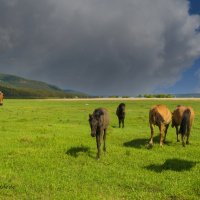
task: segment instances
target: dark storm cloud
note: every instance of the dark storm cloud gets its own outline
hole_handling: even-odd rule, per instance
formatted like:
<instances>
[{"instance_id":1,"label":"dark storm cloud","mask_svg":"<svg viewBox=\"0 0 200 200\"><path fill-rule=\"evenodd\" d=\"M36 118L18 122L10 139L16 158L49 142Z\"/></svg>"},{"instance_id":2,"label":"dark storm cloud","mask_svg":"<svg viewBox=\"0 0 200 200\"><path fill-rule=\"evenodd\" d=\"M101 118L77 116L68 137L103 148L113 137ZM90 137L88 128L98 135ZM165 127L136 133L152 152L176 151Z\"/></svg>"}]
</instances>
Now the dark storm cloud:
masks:
<instances>
[{"instance_id":1,"label":"dark storm cloud","mask_svg":"<svg viewBox=\"0 0 200 200\"><path fill-rule=\"evenodd\" d=\"M200 26L200 16L190 16L188 13L189 5L186 0L122 0L41 0L0 0L0 66L1 72L16 74L30 78L49 82L57 85L63 88L71 88L94 94L107 94L130 95L147 92L150 92L158 86L169 86L174 84L180 77L183 70L191 65L196 58L200 55L200 37L195 30Z\"/></svg>"}]
</instances>

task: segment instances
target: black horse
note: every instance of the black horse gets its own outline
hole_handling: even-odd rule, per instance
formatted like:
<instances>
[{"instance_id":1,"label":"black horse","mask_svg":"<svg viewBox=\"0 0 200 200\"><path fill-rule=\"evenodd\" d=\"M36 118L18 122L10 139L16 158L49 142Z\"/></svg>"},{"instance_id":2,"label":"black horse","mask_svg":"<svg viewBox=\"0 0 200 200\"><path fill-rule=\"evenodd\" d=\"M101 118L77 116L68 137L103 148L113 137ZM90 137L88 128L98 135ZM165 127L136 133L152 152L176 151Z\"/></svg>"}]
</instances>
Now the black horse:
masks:
<instances>
[{"instance_id":1,"label":"black horse","mask_svg":"<svg viewBox=\"0 0 200 200\"><path fill-rule=\"evenodd\" d=\"M101 158L100 157L100 150L102 137L103 137L104 143L104 151L106 151L106 134L109 123L109 118L107 110L103 108L99 108L94 110L93 114L89 114L89 122L91 129L91 136L94 137L96 136L97 149L98 149L97 155L97 159Z\"/></svg>"},{"instance_id":2,"label":"black horse","mask_svg":"<svg viewBox=\"0 0 200 200\"><path fill-rule=\"evenodd\" d=\"M118 116L119 124L119 129L121 126L121 122L122 124L122 128L124 128L124 124L125 114L125 104L124 103L120 103L118 107L117 106L116 115Z\"/></svg>"}]
</instances>

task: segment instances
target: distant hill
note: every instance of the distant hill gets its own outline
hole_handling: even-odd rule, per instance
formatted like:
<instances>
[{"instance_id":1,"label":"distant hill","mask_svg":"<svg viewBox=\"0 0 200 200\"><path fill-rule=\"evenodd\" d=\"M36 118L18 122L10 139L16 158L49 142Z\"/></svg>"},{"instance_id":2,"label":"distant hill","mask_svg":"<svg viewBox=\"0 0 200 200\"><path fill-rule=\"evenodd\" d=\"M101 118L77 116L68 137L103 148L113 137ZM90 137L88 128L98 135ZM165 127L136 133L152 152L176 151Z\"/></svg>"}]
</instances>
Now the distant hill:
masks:
<instances>
[{"instance_id":1,"label":"distant hill","mask_svg":"<svg viewBox=\"0 0 200 200\"><path fill-rule=\"evenodd\" d=\"M0 89L4 94L6 98L67 98L84 97L88 97L88 95L80 92L78 92L71 90L63 90L56 86L48 84L44 82L26 79L21 77L10 75L4 74L0 74Z\"/></svg>"},{"instance_id":2,"label":"distant hill","mask_svg":"<svg viewBox=\"0 0 200 200\"><path fill-rule=\"evenodd\" d=\"M174 94L175 97L182 98L200 98L200 93L190 93L186 94Z\"/></svg>"},{"instance_id":3,"label":"distant hill","mask_svg":"<svg viewBox=\"0 0 200 200\"><path fill-rule=\"evenodd\" d=\"M76 95L77 97L77 95L81 96L92 97L92 96L79 91L76 91L68 89L66 89L68 90L64 89L64 92Z\"/></svg>"}]
</instances>

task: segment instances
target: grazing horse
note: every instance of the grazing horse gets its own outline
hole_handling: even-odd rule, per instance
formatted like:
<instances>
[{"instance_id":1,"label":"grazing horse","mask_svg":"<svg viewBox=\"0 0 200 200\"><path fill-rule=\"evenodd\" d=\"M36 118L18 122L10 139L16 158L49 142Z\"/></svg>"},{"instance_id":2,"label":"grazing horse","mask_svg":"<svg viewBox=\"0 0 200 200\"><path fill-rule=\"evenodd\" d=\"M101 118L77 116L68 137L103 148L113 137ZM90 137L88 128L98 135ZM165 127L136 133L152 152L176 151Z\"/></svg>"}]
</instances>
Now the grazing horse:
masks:
<instances>
[{"instance_id":1,"label":"grazing horse","mask_svg":"<svg viewBox=\"0 0 200 200\"><path fill-rule=\"evenodd\" d=\"M153 142L154 128L155 125L159 127L160 133L160 146L163 146L163 142L165 142L167 131L172 118L170 110L164 105L156 105L152 107L149 112L149 121L151 132L151 137L149 142L149 146L153 146Z\"/></svg>"},{"instance_id":2,"label":"grazing horse","mask_svg":"<svg viewBox=\"0 0 200 200\"><path fill-rule=\"evenodd\" d=\"M0 91L0 105L3 105L3 96L4 98L3 92Z\"/></svg>"},{"instance_id":3,"label":"grazing horse","mask_svg":"<svg viewBox=\"0 0 200 200\"><path fill-rule=\"evenodd\" d=\"M191 129L194 119L195 114L194 113L194 109L193 111L192 107L180 106L181 105L177 106L175 110L173 111L172 116L172 128L174 127L176 128L177 142L179 142L178 134L180 133L182 137L182 145L185 146L185 144L184 140L185 136L187 137L186 144L189 144L189 138ZM178 131L178 127L180 126L180 128Z\"/></svg>"},{"instance_id":4,"label":"grazing horse","mask_svg":"<svg viewBox=\"0 0 200 200\"><path fill-rule=\"evenodd\" d=\"M109 123L109 118L107 110L103 108L99 108L94 110L93 114L89 114L89 122L91 129L91 136L94 137L96 136L97 150L98 150L97 155L97 159L101 158L100 157L100 150L102 138L103 137L104 142L104 146L103 150L106 151L106 134Z\"/></svg>"},{"instance_id":5,"label":"grazing horse","mask_svg":"<svg viewBox=\"0 0 200 200\"><path fill-rule=\"evenodd\" d=\"M118 116L119 124L119 129L121 126L121 122L122 124L122 128L124 128L124 124L125 114L125 104L124 103L120 103L118 107L117 106L116 115Z\"/></svg>"}]
</instances>

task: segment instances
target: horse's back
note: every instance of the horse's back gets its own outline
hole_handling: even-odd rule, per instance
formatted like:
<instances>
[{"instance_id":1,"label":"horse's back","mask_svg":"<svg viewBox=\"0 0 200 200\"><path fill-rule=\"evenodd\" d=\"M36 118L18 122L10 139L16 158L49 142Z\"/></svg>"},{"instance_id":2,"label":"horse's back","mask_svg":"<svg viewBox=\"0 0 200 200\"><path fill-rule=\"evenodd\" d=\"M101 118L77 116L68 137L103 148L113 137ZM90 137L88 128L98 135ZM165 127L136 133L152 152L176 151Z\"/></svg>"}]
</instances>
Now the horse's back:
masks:
<instances>
[{"instance_id":1,"label":"horse's back","mask_svg":"<svg viewBox=\"0 0 200 200\"><path fill-rule=\"evenodd\" d=\"M125 115L125 104L124 103L120 103L117 108L116 113L117 116L120 117L124 117Z\"/></svg>"},{"instance_id":2,"label":"horse's back","mask_svg":"<svg viewBox=\"0 0 200 200\"><path fill-rule=\"evenodd\" d=\"M98 108L97 110L96 108L93 114L101 113L100 114L100 119L102 122L102 126L105 128L107 128L109 124L110 121L109 116L107 109L103 108Z\"/></svg>"},{"instance_id":3,"label":"horse's back","mask_svg":"<svg viewBox=\"0 0 200 200\"><path fill-rule=\"evenodd\" d=\"M175 110L174 110L172 115L173 119L173 121L174 121L176 125L180 125L182 120L183 114L186 109L186 107L184 106L177 106Z\"/></svg>"},{"instance_id":4,"label":"horse's back","mask_svg":"<svg viewBox=\"0 0 200 200\"><path fill-rule=\"evenodd\" d=\"M177 106L173 113L173 120L177 123L175 124L180 125L182 120L185 113L189 111L190 113L190 118L191 126L194 120L195 114L193 108L189 106L188 107L186 106Z\"/></svg>"},{"instance_id":5,"label":"horse's back","mask_svg":"<svg viewBox=\"0 0 200 200\"><path fill-rule=\"evenodd\" d=\"M124 103L120 103L119 106L120 109L125 109L125 104Z\"/></svg>"},{"instance_id":6,"label":"horse's back","mask_svg":"<svg viewBox=\"0 0 200 200\"><path fill-rule=\"evenodd\" d=\"M194 121L195 114L193 108L189 106L188 109L190 112L190 124L192 125Z\"/></svg>"},{"instance_id":7,"label":"horse's back","mask_svg":"<svg viewBox=\"0 0 200 200\"><path fill-rule=\"evenodd\" d=\"M152 107L149 112L149 122L155 124L163 123L165 124L169 124L171 121L171 116L172 118L170 110L166 107L168 106L162 105L156 105Z\"/></svg>"},{"instance_id":8,"label":"horse's back","mask_svg":"<svg viewBox=\"0 0 200 200\"><path fill-rule=\"evenodd\" d=\"M109 115L107 109L103 108L103 110L104 116L103 114L104 124L105 128L107 128L109 124L110 120Z\"/></svg>"}]
</instances>

